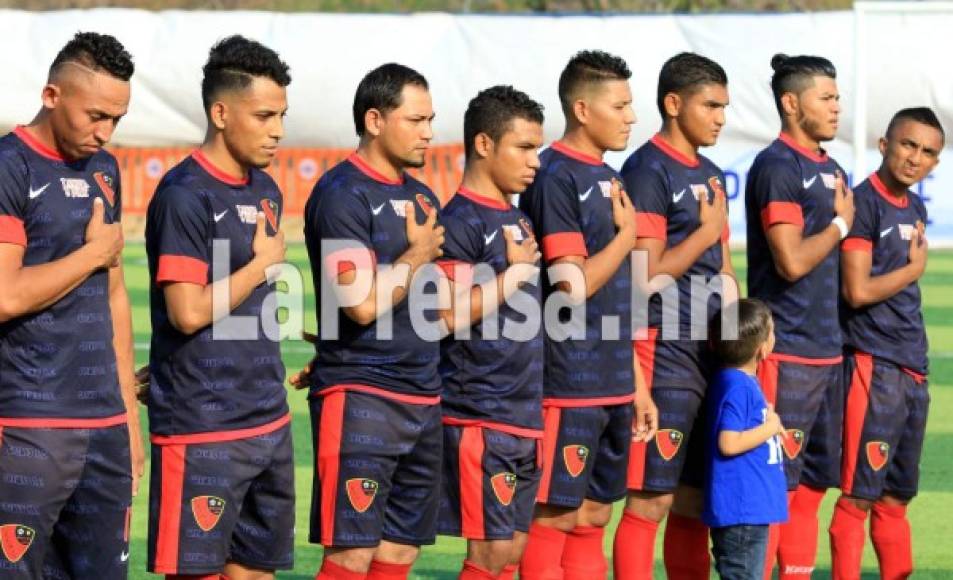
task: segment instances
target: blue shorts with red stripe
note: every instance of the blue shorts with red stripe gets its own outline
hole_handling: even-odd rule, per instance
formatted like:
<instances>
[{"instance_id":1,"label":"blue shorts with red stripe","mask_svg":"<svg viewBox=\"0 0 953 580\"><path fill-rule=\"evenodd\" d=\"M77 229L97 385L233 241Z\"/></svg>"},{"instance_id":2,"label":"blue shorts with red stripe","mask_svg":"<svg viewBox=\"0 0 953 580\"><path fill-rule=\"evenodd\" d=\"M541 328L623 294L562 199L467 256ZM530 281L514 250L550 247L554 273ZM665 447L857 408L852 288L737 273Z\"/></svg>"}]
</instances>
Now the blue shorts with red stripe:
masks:
<instances>
[{"instance_id":1,"label":"blue shorts with red stripe","mask_svg":"<svg viewBox=\"0 0 953 580\"><path fill-rule=\"evenodd\" d=\"M569 399L544 399L543 469L537 499L539 503L568 508L578 508L586 498L601 503L613 503L627 494L625 476L628 463L634 413L630 397L621 397L606 405L576 406L579 402Z\"/></svg>"},{"instance_id":2,"label":"blue shorts with red stripe","mask_svg":"<svg viewBox=\"0 0 953 580\"><path fill-rule=\"evenodd\" d=\"M443 437L439 398L395 394L378 388L359 385L327 388L309 401L314 441L315 462L310 529L310 542L330 547L374 547L382 540L416 546L434 543L441 474Z\"/></svg>"},{"instance_id":3,"label":"blue shorts with red stripe","mask_svg":"<svg viewBox=\"0 0 953 580\"><path fill-rule=\"evenodd\" d=\"M919 467L924 440L930 397L926 378L887 361L862 352L856 352L848 355L845 362L845 377L849 379L844 428L844 452L842 468L842 490L846 495L875 501L885 494L902 499L911 499L918 493Z\"/></svg>"},{"instance_id":4,"label":"blue shorts with red stripe","mask_svg":"<svg viewBox=\"0 0 953 580\"><path fill-rule=\"evenodd\" d=\"M128 567L131 506L131 466L129 450L129 433L124 417L120 416L121 424L94 428L57 428L0 426L0 578L61 578L99 580L126 579Z\"/></svg>"},{"instance_id":5,"label":"blue shorts with red stripe","mask_svg":"<svg viewBox=\"0 0 953 580\"><path fill-rule=\"evenodd\" d=\"M787 434L782 441L785 458L784 466L788 489L793 490L801 483L820 489L835 488L840 486L842 435L844 402L843 367L840 359L807 359L774 353L759 365L757 375L768 402L774 405Z\"/></svg>"},{"instance_id":6,"label":"blue shorts with red stripe","mask_svg":"<svg viewBox=\"0 0 953 580\"><path fill-rule=\"evenodd\" d=\"M291 569L293 564L294 522L294 464L289 415L269 424L242 432L229 432L161 437L153 436L149 508L148 571L161 574L202 575L219 573L229 561L260 570Z\"/></svg>"},{"instance_id":7,"label":"blue shorts with red stripe","mask_svg":"<svg viewBox=\"0 0 953 580\"><path fill-rule=\"evenodd\" d=\"M508 540L513 538L514 532L527 532L531 524L540 475L538 452L541 433L528 436L517 432L526 430L513 430L475 423L471 425L444 424L444 470L438 522L438 533L476 540Z\"/></svg>"}]
</instances>

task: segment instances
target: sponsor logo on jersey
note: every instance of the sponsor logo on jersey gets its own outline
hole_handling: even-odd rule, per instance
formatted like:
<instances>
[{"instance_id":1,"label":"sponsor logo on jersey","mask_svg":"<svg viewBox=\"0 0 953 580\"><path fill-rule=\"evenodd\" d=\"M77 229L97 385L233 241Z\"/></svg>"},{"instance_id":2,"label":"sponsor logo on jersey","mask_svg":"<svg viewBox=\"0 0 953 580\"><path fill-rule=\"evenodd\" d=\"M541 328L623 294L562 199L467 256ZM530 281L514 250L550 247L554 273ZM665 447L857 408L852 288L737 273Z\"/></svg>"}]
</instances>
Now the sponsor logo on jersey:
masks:
<instances>
[{"instance_id":1,"label":"sponsor logo on jersey","mask_svg":"<svg viewBox=\"0 0 953 580\"><path fill-rule=\"evenodd\" d=\"M79 178L60 178L61 183L64 194L67 198L89 198L89 184L85 179Z\"/></svg>"}]
</instances>

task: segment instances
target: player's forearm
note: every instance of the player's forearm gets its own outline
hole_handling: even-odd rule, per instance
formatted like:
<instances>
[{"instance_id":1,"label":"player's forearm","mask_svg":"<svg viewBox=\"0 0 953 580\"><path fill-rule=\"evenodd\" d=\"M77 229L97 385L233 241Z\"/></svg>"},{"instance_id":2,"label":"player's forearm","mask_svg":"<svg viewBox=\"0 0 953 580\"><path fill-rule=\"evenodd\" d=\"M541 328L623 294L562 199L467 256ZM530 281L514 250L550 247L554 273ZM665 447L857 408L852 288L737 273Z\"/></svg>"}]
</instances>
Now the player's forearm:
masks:
<instances>
[{"instance_id":1,"label":"player's forearm","mask_svg":"<svg viewBox=\"0 0 953 580\"><path fill-rule=\"evenodd\" d=\"M772 247L778 273L789 282L796 282L817 267L840 243L840 231L836 225L830 224L827 228L816 234L802 239L786 247Z\"/></svg>"},{"instance_id":2,"label":"player's forearm","mask_svg":"<svg viewBox=\"0 0 953 580\"><path fill-rule=\"evenodd\" d=\"M728 241L723 241L721 245L722 249L722 264L721 273L732 277L733 278L737 279L736 273L733 267L729 245Z\"/></svg>"},{"instance_id":3,"label":"player's forearm","mask_svg":"<svg viewBox=\"0 0 953 580\"><path fill-rule=\"evenodd\" d=\"M855 308L859 308L884 301L897 294L919 278L919 273L914 264L908 264L903 267L881 275L857 279L861 277L848 274L844 276L843 293L845 299L849 305Z\"/></svg>"},{"instance_id":4,"label":"player's forearm","mask_svg":"<svg viewBox=\"0 0 953 580\"><path fill-rule=\"evenodd\" d=\"M359 304L342 308L343 313L357 323L363 325L369 325L401 303L407 296L415 273L426 264L432 261L427 255L410 246L390 267L376 268L367 294ZM383 288L388 300L378 300L379 287ZM338 280L342 284L349 284L353 282L353 276L345 280Z\"/></svg>"},{"instance_id":5,"label":"player's forearm","mask_svg":"<svg viewBox=\"0 0 953 580\"><path fill-rule=\"evenodd\" d=\"M123 398L128 414L138 421L138 405L135 389L134 347L131 310L130 303L121 272L110 271L110 278L109 301L113 332L113 345L116 361L118 378ZM118 266L113 270L122 270Z\"/></svg>"},{"instance_id":6,"label":"player's forearm","mask_svg":"<svg viewBox=\"0 0 953 580\"><path fill-rule=\"evenodd\" d=\"M68 255L55 261L33 266L22 267L13 272L8 273L0 286L0 322L8 320L43 310L54 304L80 285L98 268L91 252L84 246Z\"/></svg>"},{"instance_id":7,"label":"player's forearm","mask_svg":"<svg viewBox=\"0 0 953 580\"><path fill-rule=\"evenodd\" d=\"M628 259L632 248L631 236L620 230L620 231L607 246L597 253L584 261L582 269L586 288L586 298L591 297L603 287L613 276L624 260Z\"/></svg>"},{"instance_id":8,"label":"player's forearm","mask_svg":"<svg viewBox=\"0 0 953 580\"><path fill-rule=\"evenodd\" d=\"M649 276L650 278L656 274L667 274L675 278L683 276L698 260L712 244L712 237L706 228L703 226L698 228L680 243L670 248L664 249L654 269L650 267Z\"/></svg>"},{"instance_id":9,"label":"player's forearm","mask_svg":"<svg viewBox=\"0 0 953 580\"><path fill-rule=\"evenodd\" d=\"M519 264L510 266L506 271L499 273L492 283L474 286L469 289L469 318L462 320L457 320L455 314L459 304L464 303L461 295L452 290L453 302L451 309L442 316L452 334L458 324L463 323L472 326L486 317L497 312L500 306L514 296L522 284L529 282L536 274L539 269L529 264ZM493 295L487 296L489 290Z\"/></svg>"},{"instance_id":10,"label":"player's forearm","mask_svg":"<svg viewBox=\"0 0 953 580\"><path fill-rule=\"evenodd\" d=\"M245 266L235 272L227 278L202 287L197 295L181 295L171 298L167 295L168 311L172 325L183 334L190 335L227 316L250 296L254 289L265 281L265 265L253 259ZM216 300L226 300L225 308L216 307ZM227 284L227 295L224 294Z\"/></svg>"}]
</instances>

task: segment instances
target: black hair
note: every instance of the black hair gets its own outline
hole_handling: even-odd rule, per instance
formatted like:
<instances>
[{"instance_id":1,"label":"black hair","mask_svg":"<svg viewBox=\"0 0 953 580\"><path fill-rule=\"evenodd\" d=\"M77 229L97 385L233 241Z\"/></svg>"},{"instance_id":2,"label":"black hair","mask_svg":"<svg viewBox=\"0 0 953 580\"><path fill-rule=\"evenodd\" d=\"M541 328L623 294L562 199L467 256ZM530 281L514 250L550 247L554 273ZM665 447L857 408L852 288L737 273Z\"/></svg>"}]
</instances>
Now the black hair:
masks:
<instances>
[{"instance_id":1,"label":"black hair","mask_svg":"<svg viewBox=\"0 0 953 580\"><path fill-rule=\"evenodd\" d=\"M284 88L290 84L289 66L283 62L275 51L258 42L239 35L233 35L217 42L210 50L208 61L203 67L202 96L204 106L207 112L217 96L223 91L241 90L248 87L252 82L254 77L266 77Z\"/></svg>"},{"instance_id":2,"label":"black hair","mask_svg":"<svg viewBox=\"0 0 953 580\"><path fill-rule=\"evenodd\" d=\"M404 87L409 85L417 86L429 91L428 82L423 75L411 68L397 63L387 63L376 68L367 73L358 85L353 102L353 112L356 134L362 138L366 130L365 119L366 112L374 108L384 114L399 107L402 103L402 92Z\"/></svg>"},{"instance_id":3,"label":"black hair","mask_svg":"<svg viewBox=\"0 0 953 580\"><path fill-rule=\"evenodd\" d=\"M728 82L726 73L720 65L711 59L694 53L682 52L667 60L660 70L657 93L657 104L660 114L665 118L664 100L666 95L673 93L681 95L691 94L701 86L713 84L727 86Z\"/></svg>"},{"instance_id":4,"label":"black hair","mask_svg":"<svg viewBox=\"0 0 953 580\"><path fill-rule=\"evenodd\" d=\"M737 310L737 339L727 339L723 337L722 328L722 316L720 312L713 320L710 337L710 342L712 350L721 364L727 367L737 367L749 362L753 359L758 349L769 337L771 326L772 317L770 309L760 299L744 298L724 308Z\"/></svg>"},{"instance_id":5,"label":"black hair","mask_svg":"<svg viewBox=\"0 0 953 580\"><path fill-rule=\"evenodd\" d=\"M632 74L624 59L602 51L594 50L577 52L569 61L559 77L558 92L562 108L567 117L571 116L573 103L581 87L590 84L613 80L628 80Z\"/></svg>"},{"instance_id":6,"label":"black hair","mask_svg":"<svg viewBox=\"0 0 953 580\"><path fill-rule=\"evenodd\" d=\"M792 93L799 94L812 85L814 76L824 76L836 80L836 70L834 66L828 59L817 56L790 56L779 53L773 56L771 60L771 66L774 71L771 81L771 86L778 112L783 115L782 96L786 93Z\"/></svg>"},{"instance_id":7,"label":"black hair","mask_svg":"<svg viewBox=\"0 0 953 580\"><path fill-rule=\"evenodd\" d=\"M464 135L465 157L469 159L473 151L475 137L482 133L488 135L493 142L498 142L508 129L513 119L522 119L542 125L544 121L543 106L524 93L507 85L498 85L480 91L469 103L464 116Z\"/></svg>"},{"instance_id":8,"label":"black hair","mask_svg":"<svg viewBox=\"0 0 953 580\"><path fill-rule=\"evenodd\" d=\"M104 71L114 77L123 81L128 81L134 73L134 66L131 55L117 39L110 35L91 32L77 32L72 39L63 46L54 59L49 70L49 79L53 77L61 65L68 62L75 62L95 71Z\"/></svg>"},{"instance_id":9,"label":"black hair","mask_svg":"<svg viewBox=\"0 0 953 580\"><path fill-rule=\"evenodd\" d=\"M903 109L899 111L893 116L888 125L886 132L888 138L897 125L905 121L914 121L934 128L940 132L942 140L945 144L945 132L938 118L933 110L928 107L913 107Z\"/></svg>"}]
</instances>

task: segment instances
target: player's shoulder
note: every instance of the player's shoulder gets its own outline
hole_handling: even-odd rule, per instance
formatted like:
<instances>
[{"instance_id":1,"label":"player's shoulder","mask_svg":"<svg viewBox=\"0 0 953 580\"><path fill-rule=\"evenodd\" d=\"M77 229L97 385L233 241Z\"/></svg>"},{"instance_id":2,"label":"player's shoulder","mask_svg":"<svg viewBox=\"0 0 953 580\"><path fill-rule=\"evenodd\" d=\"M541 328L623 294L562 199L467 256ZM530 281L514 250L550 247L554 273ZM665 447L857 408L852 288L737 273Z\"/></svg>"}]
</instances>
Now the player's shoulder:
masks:
<instances>
[{"instance_id":1,"label":"player's shoulder","mask_svg":"<svg viewBox=\"0 0 953 580\"><path fill-rule=\"evenodd\" d=\"M648 173L661 173L663 160L660 152L650 139L634 151L624 162L620 173L625 177L629 177L633 175Z\"/></svg>"},{"instance_id":2,"label":"player's shoulder","mask_svg":"<svg viewBox=\"0 0 953 580\"><path fill-rule=\"evenodd\" d=\"M8 175L27 175L29 171L27 157L24 155L23 142L12 132L0 137L0 164Z\"/></svg>"},{"instance_id":3,"label":"player's shoulder","mask_svg":"<svg viewBox=\"0 0 953 580\"><path fill-rule=\"evenodd\" d=\"M149 205L181 205L185 207L194 207L203 203L203 199L207 196L204 188L200 186L200 175L196 172L197 164L190 158L186 158L167 172L160 180L152 199Z\"/></svg>"},{"instance_id":4,"label":"player's shoulder","mask_svg":"<svg viewBox=\"0 0 953 580\"><path fill-rule=\"evenodd\" d=\"M699 167L703 169L706 173L710 173L720 177L724 182L724 172L720 166L703 154L698 154L697 157L699 161Z\"/></svg>"},{"instance_id":5,"label":"player's shoulder","mask_svg":"<svg viewBox=\"0 0 953 580\"><path fill-rule=\"evenodd\" d=\"M756 155L752 165L752 171L756 168L761 170L768 171L775 170L781 168L790 171L792 167L800 167L800 161L796 153L789 147L779 140L775 140Z\"/></svg>"},{"instance_id":6,"label":"player's shoulder","mask_svg":"<svg viewBox=\"0 0 953 580\"><path fill-rule=\"evenodd\" d=\"M921 217L921 219L925 219L927 215L926 205L922 197L917 193L912 191L908 191L908 196L911 205L915 210Z\"/></svg>"}]
</instances>

